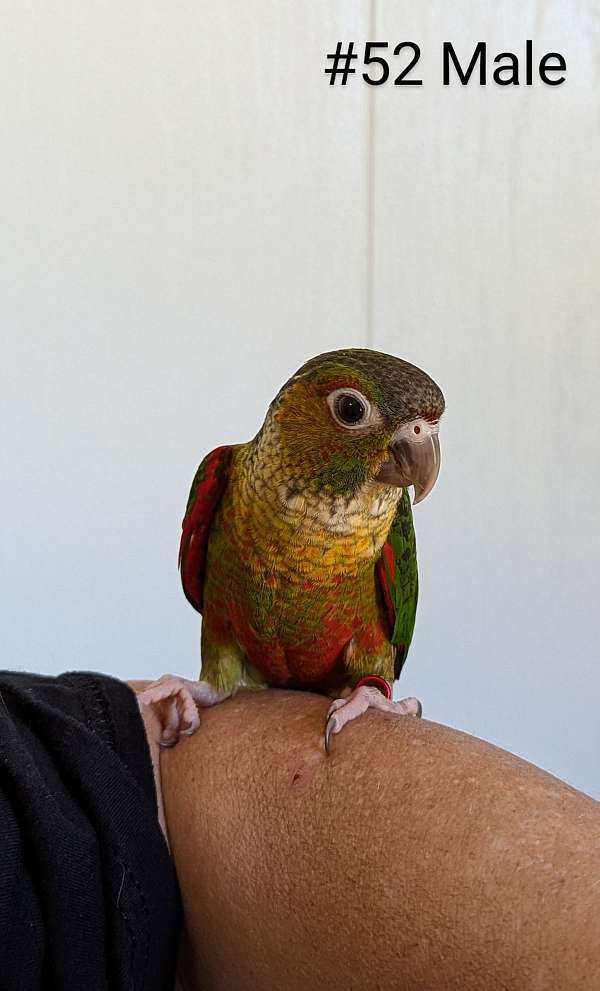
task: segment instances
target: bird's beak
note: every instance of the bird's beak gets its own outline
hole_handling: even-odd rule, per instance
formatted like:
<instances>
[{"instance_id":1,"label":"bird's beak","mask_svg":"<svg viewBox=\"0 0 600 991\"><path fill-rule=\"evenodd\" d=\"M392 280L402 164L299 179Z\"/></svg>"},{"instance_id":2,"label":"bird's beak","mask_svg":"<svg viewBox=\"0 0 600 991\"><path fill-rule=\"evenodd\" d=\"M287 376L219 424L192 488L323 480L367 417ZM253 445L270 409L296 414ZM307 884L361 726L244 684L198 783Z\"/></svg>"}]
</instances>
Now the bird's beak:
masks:
<instances>
[{"instance_id":1,"label":"bird's beak","mask_svg":"<svg viewBox=\"0 0 600 991\"><path fill-rule=\"evenodd\" d=\"M408 423L402 425L392 437L389 445L390 457L384 464L376 477L378 481L402 487L414 486L414 504L421 502L432 491L438 476L440 467L439 422L432 423L422 418L418 418Z\"/></svg>"}]
</instances>

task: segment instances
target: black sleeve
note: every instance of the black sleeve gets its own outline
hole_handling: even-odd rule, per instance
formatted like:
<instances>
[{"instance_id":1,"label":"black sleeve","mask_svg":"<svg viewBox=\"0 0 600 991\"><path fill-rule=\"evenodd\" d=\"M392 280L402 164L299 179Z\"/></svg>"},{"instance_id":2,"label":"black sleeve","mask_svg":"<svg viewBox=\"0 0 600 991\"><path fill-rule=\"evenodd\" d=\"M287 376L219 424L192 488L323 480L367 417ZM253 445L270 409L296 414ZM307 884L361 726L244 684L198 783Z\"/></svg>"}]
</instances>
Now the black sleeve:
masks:
<instances>
[{"instance_id":1,"label":"black sleeve","mask_svg":"<svg viewBox=\"0 0 600 991\"><path fill-rule=\"evenodd\" d=\"M135 697L127 685L102 675L72 673L57 678L0 671L0 985L3 991L173 991L180 907L174 868L159 824L150 754Z\"/></svg>"}]
</instances>

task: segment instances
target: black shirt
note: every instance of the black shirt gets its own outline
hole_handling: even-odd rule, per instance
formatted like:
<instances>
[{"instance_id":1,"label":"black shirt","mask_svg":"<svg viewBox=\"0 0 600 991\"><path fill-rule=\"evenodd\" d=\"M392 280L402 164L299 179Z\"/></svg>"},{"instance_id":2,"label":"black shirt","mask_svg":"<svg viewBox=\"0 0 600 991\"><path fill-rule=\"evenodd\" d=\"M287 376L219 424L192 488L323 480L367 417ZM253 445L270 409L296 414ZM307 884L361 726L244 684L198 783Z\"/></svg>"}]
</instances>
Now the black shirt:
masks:
<instances>
[{"instance_id":1,"label":"black shirt","mask_svg":"<svg viewBox=\"0 0 600 991\"><path fill-rule=\"evenodd\" d=\"M151 760L135 696L127 685L102 675L72 673L57 678L0 671L0 988L4 991L173 991L180 906L174 868L159 824Z\"/></svg>"}]
</instances>

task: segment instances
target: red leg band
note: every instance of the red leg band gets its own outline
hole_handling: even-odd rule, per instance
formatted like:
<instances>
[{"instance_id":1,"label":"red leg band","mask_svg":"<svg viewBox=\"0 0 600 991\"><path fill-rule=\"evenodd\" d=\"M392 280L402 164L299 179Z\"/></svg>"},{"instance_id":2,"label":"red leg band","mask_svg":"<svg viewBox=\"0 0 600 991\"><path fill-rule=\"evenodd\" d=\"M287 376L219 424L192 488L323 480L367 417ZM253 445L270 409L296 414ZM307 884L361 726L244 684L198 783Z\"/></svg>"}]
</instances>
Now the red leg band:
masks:
<instances>
[{"instance_id":1,"label":"red leg band","mask_svg":"<svg viewBox=\"0 0 600 991\"><path fill-rule=\"evenodd\" d=\"M354 689L356 689L362 686L369 686L378 688L385 697L390 701L392 697L392 689L390 683L385 679L377 675L370 675L362 678L355 684Z\"/></svg>"}]
</instances>

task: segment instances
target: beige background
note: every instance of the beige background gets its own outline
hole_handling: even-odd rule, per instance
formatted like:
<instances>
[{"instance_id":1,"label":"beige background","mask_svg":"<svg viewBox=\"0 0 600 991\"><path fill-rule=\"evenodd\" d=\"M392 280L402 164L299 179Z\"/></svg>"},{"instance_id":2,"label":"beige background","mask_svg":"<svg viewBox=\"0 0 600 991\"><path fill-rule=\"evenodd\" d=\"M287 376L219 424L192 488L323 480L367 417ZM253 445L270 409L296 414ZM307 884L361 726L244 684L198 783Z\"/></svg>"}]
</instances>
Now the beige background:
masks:
<instances>
[{"instance_id":1,"label":"beige background","mask_svg":"<svg viewBox=\"0 0 600 991\"><path fill-rule=\"evenodd\" d=\"M600 285L599 3L586 0L525 3L265 0L214 4L152 0L28 3L6 0L0 7L0 323L3 344L0 377L2 665L54 672L71 668L102 669L122 677L198 671L198 623L179 590L176 562L180 518L195 465L212 445L251 437L281 381L309 355L340 345L365 344L395 352L425 367L444 387L449 405L442 432L444 467L436 492L416 512L423 591L415 639L401 690L423 698L426 715L479 734L529 758L599 797L600 677L598 638ZM490 56L507 49L523 54L529 37L537 54L560 50L568 60L567 83L559 87L441 86L441 46L449 39L464 60L479 39L489 42ZM419 41L423 87L367 87L357 75L344 88L326 83L324 55L340 40Z\"/></svg>"}]
</instances>

